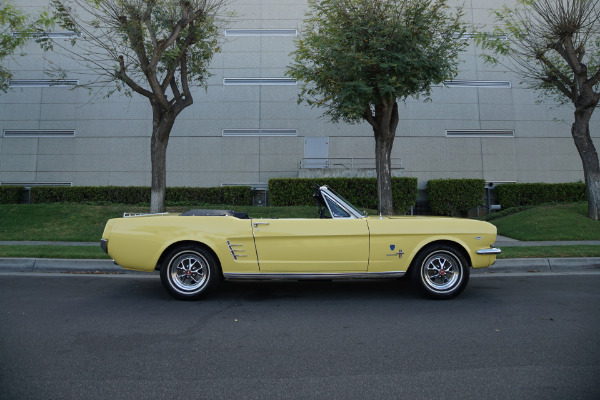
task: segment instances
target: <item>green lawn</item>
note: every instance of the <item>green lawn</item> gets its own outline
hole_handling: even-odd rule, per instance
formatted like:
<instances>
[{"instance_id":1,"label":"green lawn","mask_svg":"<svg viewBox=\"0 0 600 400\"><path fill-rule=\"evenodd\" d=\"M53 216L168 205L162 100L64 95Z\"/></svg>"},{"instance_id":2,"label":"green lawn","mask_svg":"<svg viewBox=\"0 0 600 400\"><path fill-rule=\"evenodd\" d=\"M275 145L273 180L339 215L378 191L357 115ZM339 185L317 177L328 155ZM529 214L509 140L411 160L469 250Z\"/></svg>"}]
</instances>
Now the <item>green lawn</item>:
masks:
<instances>
[{"instance_id":1,"label":"green lawn","mask_svg":"<svg viewBox=\"0 0 600 400\"><path fill-rule=\"evenodd\" d=\"M502 247L502 253L497 257L498 259L521 258L553 258L576 257L600 257L600 246L592 245L568 245L566 246L543 246L521 247Z\"/></svg>"},{"instance_id":2,"label":"green lawn","mask_svg":"<svg viewBox=\"0 0 600 400\"><path fill-rule=\"evenodd\" d=\"M69 241L98 242L107 219L122 216L123 212L148 212L148 207L123 205L87 205L42 204L38 205L0 205L0 241ZM589 220L586 216L587 205L583 203L537 207L491 220L490 222L497 226L499 234L521 240L600 240L600 222ZM97 246L17 246L0 246L0 257L63 258L108 258ZM549 257L600 257L600 246L552 246L548 247L505 247L500 258ZM236 207L203 205L192 208L206 208L229 209L248 212L251 217L260 218L284 218L297 217L308 218L317 216L317 207L260 207L240 206ZM181 212L193 207L169 207L168 212Z\"/></svg>"},{"instance_id":3,"label":"green lawn","mask_svg":"<svg viewBox=\"0 0 600 400\"><path fill-rule=\"evenodd\" d=\"M497 226L499 234L505 236L516 239L526 241L589 240L600 240L600 222L587 218L587 203L575 203L571 204L561 204L535 207L497 219L492 219L491 223Z\"/></svg>"}]
</instances>

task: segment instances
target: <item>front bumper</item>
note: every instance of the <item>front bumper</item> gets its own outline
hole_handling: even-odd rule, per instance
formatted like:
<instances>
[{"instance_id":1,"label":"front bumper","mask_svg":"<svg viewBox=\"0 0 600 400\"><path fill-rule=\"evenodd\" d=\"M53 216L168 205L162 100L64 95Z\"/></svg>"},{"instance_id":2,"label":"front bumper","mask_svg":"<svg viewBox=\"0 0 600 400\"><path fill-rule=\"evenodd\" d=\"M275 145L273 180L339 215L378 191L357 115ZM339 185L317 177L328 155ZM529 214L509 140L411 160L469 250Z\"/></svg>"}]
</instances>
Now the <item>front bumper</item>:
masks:
<instances>
[{"instance_id":1,"label":"front bumper","mask_svg":"<svg viewBox=\"0 0 600 400\"><path fill-rule=\"evenodd\" d=\"M501 249L493 247L490 248L484 249L482 249L477 251L477 254L482 255L497 255L502 253Z\"/></svg>"}]
</instances>

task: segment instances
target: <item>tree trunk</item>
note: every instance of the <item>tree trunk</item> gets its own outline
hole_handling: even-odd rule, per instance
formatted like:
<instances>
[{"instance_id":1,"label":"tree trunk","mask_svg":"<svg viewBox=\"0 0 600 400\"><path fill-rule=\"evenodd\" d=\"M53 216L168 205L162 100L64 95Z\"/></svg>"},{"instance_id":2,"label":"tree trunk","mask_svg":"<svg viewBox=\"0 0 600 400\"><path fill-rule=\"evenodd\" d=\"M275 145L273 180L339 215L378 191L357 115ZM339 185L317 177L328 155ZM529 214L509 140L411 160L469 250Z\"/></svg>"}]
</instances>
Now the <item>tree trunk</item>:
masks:
<instances>
[{"instance_id":1,"label":"tree trunk","mask_svg":"<svg viewBox=\"0 0 600 400\"><path fill-rule=\"evenodd\" d=\"M378 205L378 214L383 215L393 215L393 209L392 190L391 181L391 152L393 144L393 136L392 139L381 137L385 135L375 135L376 153L376 162Z\"/></svg>"},{"instance_id":2,"label":"tree trunk","mask_svg":"<svg viewBox=\"0 0 600 400\"><path fill-rule=\"evenodd\" d=\"M165 112L159 106L153 105L153 129L151 141L151 155L152 173L151 196L151 202L150 213L160 213L165 211L166 175L166 155L168 142L171 130L175 121L175 115L171 112Z\"/></svg>"},{"instance_id":3,"label":"tree trunk","mask_svg":"<svg viewBox=\"0 0 600 400\"><path fill-rule=\"evenodd\" d=\"M371 110L367 110L367 121L372 125L374 133L375 139L376 168L378 189L378 213L381 215L392 215L394 211L393 208L391 175L391 153L399 118L398 113L398 107L395 100L388 101L382 100L381 104L375 107L375 114L373 117Z\"/></svg>"},{"instance_id":4,"label":"tree trunk","mask_svg":"<svg viewBox=\"0 0 600 400\"><path fill-rule=\"evenodd\" d=\"M594 220L599 220L600 214L600 165L598 155L595 147L590 135L589 122L595 107L588 107L586 108L578 108L575 112L575 121L572 126L572 135L582 161L587 192L588 208L588 217Z\"/></svg>"}]
</instances>

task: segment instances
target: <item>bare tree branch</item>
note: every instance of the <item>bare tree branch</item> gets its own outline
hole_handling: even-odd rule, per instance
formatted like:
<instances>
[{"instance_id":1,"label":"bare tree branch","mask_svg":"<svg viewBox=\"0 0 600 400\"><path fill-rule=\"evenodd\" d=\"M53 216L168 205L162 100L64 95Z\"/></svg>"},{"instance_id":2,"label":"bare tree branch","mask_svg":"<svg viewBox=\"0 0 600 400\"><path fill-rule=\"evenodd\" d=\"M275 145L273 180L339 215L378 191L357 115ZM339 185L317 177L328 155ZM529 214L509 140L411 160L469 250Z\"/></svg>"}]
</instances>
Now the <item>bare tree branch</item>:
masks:
<instances>
[{"instance_id":1,"label":"bare tree branch","mask_svg":"<svg viewBox=\"0 0 600 400\"><path fill-rule=\"evenodd\" d=\"M600 81L600 0L525 0L517 2L517 6L514 10L507 7L495 12L498 21L503 25L495 30L508 36L507 44L492 40L483 35L479 40L485 49L490 49L506 57L506 66L512 71L524 78L531 87L546 94L554 95L557 100L564 104L571 103L574 108L574 122L572 126L571 133L582 160L584 176L588 191L588 214L590 218L598 220L600 216L600 164L595 146L590 134L590 121L592 114L599 104L600 96L598 85Z\"/></svg>"},{"instance_id":2,"label":"bare tree branch","mask_svg":"<svg viewBox=\"0 0 600 400\"><path fill-rule=\"evenodd\" d=\"M226 0L51 0L55 10L55 17L58 24L80 33L70 48L62 43L53 42L80 64L87 66L92 73L97 73L97 78L86 87L101 83L103 88L113 83L115 88L107 93L124 88L148 98L152 108L153 127L151 145L152 173L152 212L163 211L166 180L166 149L173 124L180 112L193 103L189 82L197 82L204 86L209 73L208 67L213 55L217 51ZM75 10L81 10L86 18L79 17Z\"/></svg>"}]
</instances>

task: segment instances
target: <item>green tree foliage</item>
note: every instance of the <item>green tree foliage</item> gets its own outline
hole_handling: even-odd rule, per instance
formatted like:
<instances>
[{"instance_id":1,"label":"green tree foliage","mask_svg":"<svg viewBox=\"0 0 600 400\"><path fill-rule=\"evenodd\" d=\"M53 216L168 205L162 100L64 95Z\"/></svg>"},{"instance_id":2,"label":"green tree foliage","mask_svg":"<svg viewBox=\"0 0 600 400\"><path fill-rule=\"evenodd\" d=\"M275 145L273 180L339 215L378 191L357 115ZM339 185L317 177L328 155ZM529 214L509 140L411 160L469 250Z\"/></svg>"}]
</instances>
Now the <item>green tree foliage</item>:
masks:
<instances>
[{"instance_id":1,"label":"green tree foliage","mask_svg":"<svg viewBox=\"0 0 600 400\"><path fill-rule=\"evenodd\" d=\"M86 84L90 86L111 85L110 95L116 90L140 94L148 99L152 108L153 122L151 145L152 175L152 189L151 212L163 212L166 186L166 151L171 130L178 115L193 102L191 85L203 86L210 75L208 69L213 55L219 51L219 37L223 23L225 0L51 0L55 21L62 29L76 33L70 47L58 41L45 40L46 50L60 47L73 59L96 73L98 79Z\"/></svg>"},{"instance_id":2,"label":"green tree foliage","mask_svg":"<svg viewBox=\"0 0 600 400\"><path fill-rule=\"evenodd\" d=\"M5 0L0 0L0 91L4 92L8 91L13 74L11 70L6 67L5 61L10 58L40 31L40 25L42 28L44 23L49 21L41 16L38 20L34 21L19 9L15 7L11 1Z\"/></svg>"},{"instance_id":3,"label":"green tree foliage","mask_svg":"<svg viewBox=\"0 0 600 400\"><path fill-rule=\"evenodd\" d=\"M589 122L600 101L600 0L517 0L515 8L506 6L492 12L498 24L494 31L478 34L477 41L484 49L492 52L482 55L487 62L495 64L502 64L522 78L527 85L561 104L572 104L574 108L574 121L570 130L582 161L588 197L588 216L597 221L600 217L600 166L598 154L590 135Z\"/></svg>"},{"instance_id":4,"label":"green tree foliage","mask_svg":"<svg viewBox=\"0 0 600 400\"><path fill-rule=\"evenodd\" d=\"M374 133L378 187L378 213L389 214L393 213L391 181L391 152L399 120L397 100L430 95L431 87L455 76L458 68L458 54L468 45L461 38L466 26L460 21L463 13L459 7L453 14L446 0L309 0L309 10L305 18L303 31L293 54L294 62L287 70L288 75L303 82L298 101L324 109L324 114L334 122L358 123L366 120L372 127Z\"/></svg>"}]
</instances>

